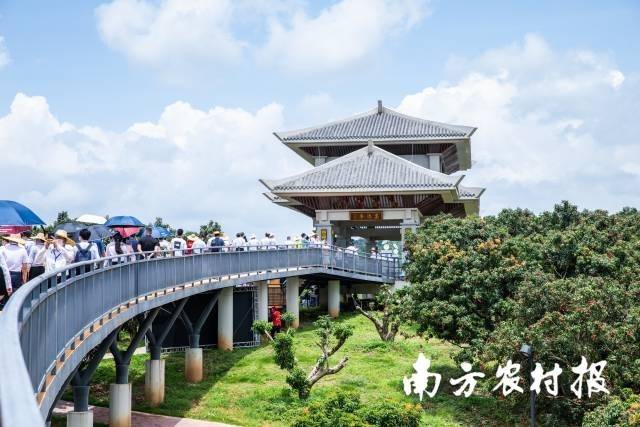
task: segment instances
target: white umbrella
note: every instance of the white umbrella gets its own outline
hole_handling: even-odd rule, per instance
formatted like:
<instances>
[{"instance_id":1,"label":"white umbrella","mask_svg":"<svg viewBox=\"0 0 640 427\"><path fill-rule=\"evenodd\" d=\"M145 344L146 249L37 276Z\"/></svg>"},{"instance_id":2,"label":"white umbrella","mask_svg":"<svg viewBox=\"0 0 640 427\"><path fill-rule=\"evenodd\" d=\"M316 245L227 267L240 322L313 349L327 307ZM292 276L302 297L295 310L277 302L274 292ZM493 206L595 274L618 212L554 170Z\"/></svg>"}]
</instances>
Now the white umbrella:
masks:
<instances>
[{"instance_id":1,"label":"white umbrella","mask_svg":"<svg viewBox=\"0 0 640 427\"><path fill-rule=\"evenodd\" d=\"M107 221L106 218L101 216L89 214L84 214L77 218L76 221L79 222L89 224L97 224L101 225L105 223Z\"/></svg>"}]
</instances>

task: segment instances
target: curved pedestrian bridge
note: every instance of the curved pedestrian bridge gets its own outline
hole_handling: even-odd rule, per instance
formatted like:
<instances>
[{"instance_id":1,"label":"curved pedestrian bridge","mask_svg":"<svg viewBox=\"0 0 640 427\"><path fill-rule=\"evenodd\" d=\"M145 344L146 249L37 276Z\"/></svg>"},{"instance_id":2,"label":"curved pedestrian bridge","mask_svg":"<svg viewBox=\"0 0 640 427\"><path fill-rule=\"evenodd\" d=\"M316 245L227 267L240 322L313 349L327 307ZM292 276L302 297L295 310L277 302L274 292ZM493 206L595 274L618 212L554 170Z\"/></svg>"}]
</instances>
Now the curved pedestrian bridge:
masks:
<instances>
[{"instance_id":1,"label":"curved pedestrian bridge","mask_svg":"<svg viewBox=\"0 0 640 427\"><path fill-rule=\"evenodd\" d=\"M219 313L228 313L232 303L233 287L250 283L263 282L270 279L287 278L287 305L296 313L298 309L298 286L300 277L319 277L328 280L330 294L332 282L338 284L336 295L329 295L329 307L332 299L339 304L339 280L367 283L393 283L399 276L399 261L395 258L371 258L347 252L339 248L325 246L302 248L279 247L268 250L232 252L205 252L176 257L170 252L133 258L120 256L97 263L91 261L72 265L29 281L11 297L0 317L0 422L2 426L31 426L44 425L60 395L68 384L91 374L124 323L137 316L142 319L137 338L142 338L149 331L159 307L175 302L175 306L184 307L180 302L193 295L216 291L200 320L194 323L194 328L201 327L214 304L219 304ZM75 382L73 395L80 400L76 405L85 406L88 393L88 383ZM118 385L128 383L128 363L122 362L117 369ZM218 323L219 332L233 338L233 320ZM257 303L259 311L266 314L265 295ZM130 360L130 355L122 354L123 360ZM76 388L86 393L76 395ZM173 320L180 314L176 311Z\"/></svg>"}]
</instances>

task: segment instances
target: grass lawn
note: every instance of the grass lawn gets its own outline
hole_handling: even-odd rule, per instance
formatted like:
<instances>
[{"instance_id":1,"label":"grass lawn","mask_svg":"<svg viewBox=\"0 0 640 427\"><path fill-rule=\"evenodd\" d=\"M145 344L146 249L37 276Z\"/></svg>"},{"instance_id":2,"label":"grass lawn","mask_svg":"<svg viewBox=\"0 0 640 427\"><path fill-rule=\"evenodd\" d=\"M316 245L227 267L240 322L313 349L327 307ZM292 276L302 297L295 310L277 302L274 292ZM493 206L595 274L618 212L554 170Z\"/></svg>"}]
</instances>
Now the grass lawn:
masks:
<instances>
[{"instance_id":1,"label":"grass lawn","mask_svg":"<svg viewBox=\"0 0 640 427\"><path fill-rule=\"evenodd\" d=\"M204 352L205 381L196 385L187 384L184 379L184 356L178 353L166 356L166 400L160 408L149 408L144 401L144 365L147 355L135 356L130 369L130 379L133 383L134 410L253 426L268 426L285 425L305 403L299 401L296 394L291 392L285 382L285 373L274 364L270 345L252 349L239 349L229 352L210 350ZM336 388L360 391L363 403L384 399L417 404L417 396L406 397L402 390L402 377L413 372L412 365L421 350L432 362L432 370L443 375L441 388L433 400L425 396L423 424L430 426L514 425L514 419L508 416L497 398L490 396L454 397L448 378L460 376L460 371L450 357L455 348L437 340L427 342L419 338L405 339L400 336L395 344L385 344L380 340L372 324L361 315L346 315L339 320L354 325L354 334L333 358L335 364L345 353L350 357L347 366L338 374L323 378L312 390L310 400L321 398ZM312 321L303 321L296 335L296 354L303 368L311 367L318 355ZM108 385L115 377L114 360L104 360L95 375L90 396L91 404L108 406Z\"/></svg>"}]
</instances>

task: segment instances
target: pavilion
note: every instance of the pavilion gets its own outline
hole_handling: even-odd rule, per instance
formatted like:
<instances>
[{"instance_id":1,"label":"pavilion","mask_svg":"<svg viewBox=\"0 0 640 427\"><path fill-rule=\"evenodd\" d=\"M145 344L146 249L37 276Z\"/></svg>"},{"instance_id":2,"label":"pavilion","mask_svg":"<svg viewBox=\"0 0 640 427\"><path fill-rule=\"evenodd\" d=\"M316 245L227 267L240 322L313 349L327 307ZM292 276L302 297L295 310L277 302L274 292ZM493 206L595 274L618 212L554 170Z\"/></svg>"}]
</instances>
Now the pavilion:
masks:
<instances>
[{"instance_id":1,"label":"pavilion","mask_svg":"<svg viewBox=\"0 0 640 427\"><path fill-rule=\"evenodd\" d=\"M378 241L403 241L406 229L415 230L426 216L447 213L461 217L479 213L479 200L485 188L464 187L460 184L465 175L453 173L471 168L470 140L476 128L435 122L405 115L384 106L379 100L377 107L364 113L326 124L298 130L273 133L280 141L315 167L305 172L286 178L260 181L270 190L265 195L274 203L297 211L312 218L317 232L323 240L335 245L346 246L352 237L363 237L371 245Z\"/></svg>"}]
</instances>

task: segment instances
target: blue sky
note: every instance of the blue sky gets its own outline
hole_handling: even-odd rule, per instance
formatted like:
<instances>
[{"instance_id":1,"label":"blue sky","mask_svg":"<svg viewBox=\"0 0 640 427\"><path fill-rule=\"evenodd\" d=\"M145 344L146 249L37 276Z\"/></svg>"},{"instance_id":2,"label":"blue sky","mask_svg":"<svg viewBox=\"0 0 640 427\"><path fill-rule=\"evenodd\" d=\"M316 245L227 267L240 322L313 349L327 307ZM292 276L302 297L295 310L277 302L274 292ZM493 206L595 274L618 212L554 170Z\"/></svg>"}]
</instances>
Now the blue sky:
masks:
<instances>
[{"instance_id":1,"label":"blue sky","mask_svg":"<svg viewBox=\"0 0 640 427\"><path fill-rule=\"evenodd\" d=\"M479 127L477 141L471 140L475 167L467 173L468 183L488 187L481 206L485 215L512 205L542 210L567 197L584 207L616 210L625 205L639 205L640 144L631 126L638 118L640 3L634 1L598 2L362 0L321 1L272 0L253 2L246 0L143 1L121 0L60 2L0 1L0 35L3 39L0 70L0 147L14 163L0 172L3 184L18 178L18 185L3 185L2 197L27 201L47 219L64 207L74 214L132 212L144 217L160 215L192 227L212 217L236 229L272 227L283 235L288 227L311 228L307 219L271 206L262 198L257 177L273 178L305 169L306 165L281 146L269 132L316 124L372 108L378 98L387 105L417 116ZM38 175L19 159L36 159L40 147L72 171L57 174L54 166ZM157 174L171 183L170 188L151 179ZM187 213L181 210L191 203L197 205ZM258 220L251 217L256 210L264 213ZM237 211L248 212L245 219L238 219ZM218 178L206 177L216 169Z\"/></svg>"}]
</instances>

